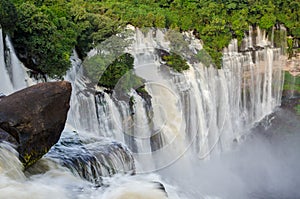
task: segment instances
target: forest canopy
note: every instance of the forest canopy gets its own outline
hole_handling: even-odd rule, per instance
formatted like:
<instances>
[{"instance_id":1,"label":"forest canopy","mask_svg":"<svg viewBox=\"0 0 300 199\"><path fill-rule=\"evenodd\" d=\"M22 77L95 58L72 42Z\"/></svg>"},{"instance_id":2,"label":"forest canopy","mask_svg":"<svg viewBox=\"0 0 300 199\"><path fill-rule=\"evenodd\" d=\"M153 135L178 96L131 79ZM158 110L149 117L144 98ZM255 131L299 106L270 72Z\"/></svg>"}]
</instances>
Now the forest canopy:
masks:
<instances>
[{"instance_id":1,"label":"forest canopy","mask_svg":"<svg viewBox=\"0 0 300 199\"><path fill-rule=\"evenodd\" d=\"M296 39L300 39L300 2L295 0L171 0L57 0L0 0L0 23L5 33L10 34L19 57L28 67L53 77L62 77L70 66L70 56L74 47L83 59L89 50L104 40L117 33L127 24L131 24L137 27L156 27L173 29L177 31L191 31L205 43L204 47L218 66L221 64L221 51L229 43L232 38L237 38L240 42L250 25L259 26L267 31L277 24L283 24L287 29L289 35Z\"/></svg>"}]
</instances>

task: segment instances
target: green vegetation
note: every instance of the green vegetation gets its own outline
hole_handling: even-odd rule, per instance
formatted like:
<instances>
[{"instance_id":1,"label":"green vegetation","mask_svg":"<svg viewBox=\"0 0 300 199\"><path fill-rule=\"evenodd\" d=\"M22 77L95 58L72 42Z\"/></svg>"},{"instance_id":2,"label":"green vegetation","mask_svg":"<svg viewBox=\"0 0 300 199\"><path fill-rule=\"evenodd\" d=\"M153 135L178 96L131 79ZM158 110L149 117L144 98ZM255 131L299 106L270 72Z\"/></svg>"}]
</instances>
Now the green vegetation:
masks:
<instances>
[{"instance_id":1,"label":"green vegetation","mask_svg":"<svg viewBox=\"0 0 300 199\"><path fill-rule=\"evenodd\" d=\"M85 61L84 64L87 74L92 81L93 79L93 83L106 88L110 90L115 90L119 94L124 93L128 93L131 89L135 89L139 91L147 91L142 89L144 84L144 80L134 74L133 67L134 63L134 59L131 55L127 53L123 53L119 56L114 55L102 54L100 54L93 56Z\"/></svg>"},{"instance_id":2,"label":"green vegetation","mask_svg":"<svg viewBox=\"0 0 300 199\"><path fill-rule=\"evenodd\" d=\"M298 100L298 105L295 106L296 114L300 116L300 100Z\"/></svg>"},{"instance_id":3,"label":"green vegetation","mask_svg":"<svg viewBox=\"0 0 300 199\"><path fill-rule=\"evenodd\" d=\"M162 58L162 60L166 62L166 65L172 68L176 71L179 72L183 72L181 71L189 69L189 66L183 58L179 55L175 53L171 53L170 55L164 55Z\"/></svg>"},{"instance_id":4,"label":"green vegetation","mask_svg":"<svg viewBox=\"0 0 300 199\"><path fill-rule=\"evenodd\" d=\"M229 41L233 38L237 38L240 43L246 31L248 31L249 25L258 25L262 28L268 30L273 27L276 23L283 23L288 29L288 34L296 38L300 38L300 15L299 10L300 2L293 0L283 0L269 1L259 0L255 1L249 0L227 0L223 1L217 0L202 1L198 0L189 1L177 0L134 0L112 1L107 0L102 3L113 10L111 11L127 22L139 27L155 26L158 27L166 27L178 31L187 31L192 30L196 36L202 40L205 44L204 48L210 55L217 66L221 66L221 52L224 47L228 45Z\"/></svg>"},{"instance_id":5,"label":"green vegetation","mask_svg":"<svg viewBox=\"0 0 300 199\"><path fill-rule=\"evenodd\" d=\"M135 89L137 92L138 93L141 95L144 94L148 94L147 90L145 89L145 85L143 84L142 86L138 85L138 86L140 86Z\"/></svg>"},{"instance_id":6,"label":"green vegetation","mask_svg":"<svg viewBox=\"0 0 300 199\"><path fill-rule=\"evenodd\" d=\"M1 0L0 14L1 24L6 31L10 32L17 54L27 67L54 78L61 78L70 66L70 56L75 46L82 58L86 56L86 54L94 45L104 40L110 36L116 34L121 26L122 21L112 16L114 15L107 16L102 12L103 6L96 2L87 2L83 0L74 0L70 1L64 0L55 0L51 1L45 0L34 1L8 0Z\"/></svg>"},{"instance_id":7,"label":"green vegetation","mask_svg":"<svg viewBox=\"0 0 300 199\"><path fill-rule=\"evenodd\" d=\"M16 50L23 61L28 67L49 75L52 77L61 77L69 67L70 63L70 54L72 49L76 43L76 38L77 34L75 31L75 24L71 23L63 17L54 19L56 14L51 10L45 7L41 8L29 3L23 3L17 8L18 14L18 23L16 25L16 29L13 34L14 35L13 40Z\"/></svg>"},{"instance_id":8,"label":"green vegetation","mask_svg":"<svg viewBox=\"0 0 300 199\"><path fill-rule=\"evenodd\" d=\"M131 73L130 71L134 68L133 67L134 59L130 54L126 53L112 60L110 60L114 58L111 58L113 57L93 56L84 63L87 69L87 73L92 80L100 86L102 86L110 89L114 89L118 82L118 81L122 81L121 78L122 78L124 82L124 79L130 79ZM121 86L125 86L124 84Z\"/></svg>"},{"instance_id":9,"label":"green vegetation","mask_svg":"<svg viewBox=\"0 0 300 199\"><path fill-rule=\"evenodd\" d=\"M17 20L17 18L15 17L17 14L17 12L15 6L8 0L1 0L0 3L0 24L4 30L8 33L12 33L13 32L15 28L15 24Z\"/></svg>"},{"instance_id":10,"label":"green vegetation","mask_svg":"<svg viewBox=\"0 0 300 199\"><path fill-rule=\"evenodd\" d=\"M76 0L0 0L0 23L6 32L10 33L19 56L27 67L37 70L42 73L46 73L52 77L61 77L70 65L69 57L75 47L83 59L89 50L108 38L117 33L128 23L138 27L151 27L168 28L177 31L191 31L204 42L204 50L208 52L216 66L221 67L222 50L232 38L237 38L240 43L249 25L257 25L269 31L276 24L283 24L287 27L288 33L294 39L300 39L300 2L296 0L276 0L272 1L260 0L210 0L204 1L198 0ZM170 33L170 37L179 42L183 41L174 33Z\"/></svg>"},{"instance_id":11,"label":"green vegetation","mask_svg":"<svg viewBox=\"0 0 300 199\"><path fill-rule=\"evenodd\" d=\"M292 92L295 102L294 102L290 104L293 104L293 109L295 110L296 114L300 116L300 98L299 100L300 92L300 76L293 76L288 72L286 71L284 75L285 75L283 90L284 94L282 95L287 95L287 97L290 97Z\"/></svg>"},{"instance_id":12,"label":"green vegetation","mask_svg":"<svg viewBox=\"0 0 300 199\"><path fill-rule=\"evenodd\" d=\"M199 51L198 50L197 56L196 56L198 60L206 66L208 67L209 66L213 63L213 60L212 59L206 50L202 49Z\"/></svg>"},{"instance_id":13,"label":"green vegetation","mask_svg":"<svg viewBox=\"0 0 300 199\"><path fill-rule=\"evenodd\" d=\"M295 76L297 77L292 76L289 72L285 72L285 76L283 90L286 91L290 91L292 90L300 94L300 76Z\"/></svg>"},{"instance_id":14,"label":"green vegetation","mask_svg":"<svg viewBox=\"0 0 300 199\"><path fill-rule=\"evenodd\" d=\"M125 53L112 62L113 63L108 66L101 77L98 83L98 85L111 89L115 89L114 88L118 82L123 76L124 79L124 75L128 72L133 69L133 65L134 59L130 54L126 53Z\"/></svg>"},{"instance_id":15,"label":"green vegetation","mask_svg":"<svg viewBox=\"0 0 300 199\"><path fill-rule=\"evenodd\" d=\"M83 64L86 74L89 78L94 84L99 84L103 86L108 86L108 88L112 88L116 85L116 81L126 73L133 69L133 65L134 59L130 54L124 52L125 48L130 44L132 40L128 39L133 31L125 31L118 34L119 35L114 35L107 39L103 42L95 47L95 55L88 57L84 60ZM104 84L104 79L109 82L105 83ZM100 82L99 81L100 78L104 78ZM108 74L110 70L112 74ZM108 76L109 77L103 77Z\"/></svg>"}]
</instances>

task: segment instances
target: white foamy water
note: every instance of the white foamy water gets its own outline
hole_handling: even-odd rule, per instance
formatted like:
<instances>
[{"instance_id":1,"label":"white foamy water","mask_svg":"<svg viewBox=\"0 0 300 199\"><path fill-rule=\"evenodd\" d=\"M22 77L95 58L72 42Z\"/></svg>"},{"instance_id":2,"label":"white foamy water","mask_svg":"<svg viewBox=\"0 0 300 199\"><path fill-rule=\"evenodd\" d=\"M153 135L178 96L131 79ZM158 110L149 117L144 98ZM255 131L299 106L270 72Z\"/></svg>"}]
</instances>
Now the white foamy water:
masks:
<instances>
[{"instance_id":1,"label":"white foamy water","mask_svg":"<svg viewBox=\"0 0 300 199\"><path fill-rule=\"evenodd\" d=\"M0 198L29 199L48 199L52 198L65 199L136 199L144 198L151 199L163 199L167 198L165 192L160 187L158 183L161 181L158 176L154 175L136 176L116 176L112 178L108 178L104 179L104 188L96 188L93 184L75 176L70 171L54 162L51 159L43 158L32 168L28 170L35 173L33 175L27 172L26 177L23 171L22 163L18 160L17 154L11 146L5 143L0 143ZM176 194L174 188L169 187L170 191L169 192L174 199L179 198Z\"/></svg>"}]
</instances>

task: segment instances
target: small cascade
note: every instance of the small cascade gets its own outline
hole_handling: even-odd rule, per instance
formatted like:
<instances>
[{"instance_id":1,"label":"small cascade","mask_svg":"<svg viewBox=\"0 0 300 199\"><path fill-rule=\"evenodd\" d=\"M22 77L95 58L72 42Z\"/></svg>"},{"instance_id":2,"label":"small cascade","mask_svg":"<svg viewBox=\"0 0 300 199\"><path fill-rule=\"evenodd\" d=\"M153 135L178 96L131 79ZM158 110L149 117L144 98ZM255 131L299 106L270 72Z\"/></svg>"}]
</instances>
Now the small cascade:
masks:
<instances>
[{"instance_id":1,"label":"small cascade","mask_svg":"<svg viewBox=\"0 0 300 199\"><path fill-rule=\"evenodd\" d=\"M102 91L97 94L96 97L97 112L99 116L98 120L100 129L100 134L105 137L114 137L118 140L124 142L125 137L124 139L123 132L124 134L126 128L127 130L130 126L130 124L127 128L125 121L129 121L131 119L130 115L129 106L127 102L114 100L114 98L110 96L111 95L107 93Z\"/></svg>"},{"instance_id":2,"label":"small cascade","mask_svg":"<svg viewBox=\"0 0 300 199\"><path fill-rule=\"evenodd\" d=\"M10 178L16 180L21 180L19 181L25 180L25 176L23 172L23 166L18 157L18 154L16 150L9 144L5 142L0 142L0 175L1 179L3 177Z\"/></svg>"},{"instance_id":3,"label":"small cascade","mask_svg":"<svg viewBox=\"0 0 300 199\"><path fill-rule=\"evenodd\" d=\"M0 29L0 78L1 82L0 87L0 92L4 93L5 94L9 94L13 92L13 86L8 72L7 69L5 61L5 54L4 49L3 36L2 29Z\"/></svg>"},{"instance_id":4,"label":"small cascade","mask_svg":"<svg viewBox=\"0 0 300 199\"><path fill-rule=\"evenodd\" d=\"M8 36L7 35L5 39L8 50L8 65L10 66L11 72L11 78L14 90L19 90L25 88L29 86L29 82L26 82L30 79L21 61L18 59L11 42Z\"/></svg>"},{"instance_id":5,"label":"small cascade","mask_svg":"<svg viewBox=\"0 0 300 199\"><path fill-rule=\"evenodd\" d=\"M64 132L59 142L47 153L46 157L51 159L57 162L61 165L68 168L76 175L91 182L97 185L101 185L103 177L108 177L113 175L117 173L126 173L133 174L135 171L135 166L133 158L130 153L126 148L119 143L104 138L86 137L81 137L75 132Z\"/></svg>"},{"instance_id":6,"label":"small cascade","mask_svg":"<svg viewBox=\"0 0 300 199\"><path fill-rule=\"evenodd\" d=\"M266 32L264 31L266 30L261 30L258 25L256 28L256 41L255 45L259 47L263 47L262 48L266 46L270 46L271 44L271 42L267 36Z\"/></svg>"},{"instance_id":7,"label":"small cascade","mask_svg":"<svg viewBox=\"0 0 300 199\"><path fill-rule=\"evenodd\" d=\"M125 135L126 133L129 138L133 138L133 142L134 146L131 150L136 153L151 153L151 142L149 139L151 136L151 125L149 119L149 113L147 109L146 108L146 103L142 97L140 96L133 90L130 94L132 102L129 104L131 111L130 115L128 119L130 121L124 121L127 127L125 130Z\"/></svg>"},{"instance_id":8,"label":"small cascade","mask_svg":"<svg viewBox=\"0 0 300 199\"><path fill-rule=\"evenodd\" d=\"M270 37L267 35L265 30L261 30L258 26L254 27L253 26L249 26L249 31L248 35L245 35L245 37L242 42L242 51L248 50L252 50L256 48L263 48L266 46L273 46L274 41L273 40L274 33L274 29L273 27L272 34Z\"/></svg>"},{"instance_id":9,"label":"small cascade","mask_svg":"<svg viewBox=\"0 0 300 199\"><path fill-rule=\"evenodd\" d=\"M88 80L84 77L83 73L83 69L81 66L81 61L78 57L77 53L74 50L71 60L72 66L67 73L64 79L67 81L71 82L72 86L72 92L70 104L70 109L68 113L67 122L67 127L81 132L97 134L99 130L94 96L94 89L87 87Z\"/></svg>"},{"instance_id":10,"label":"small cascade","mask_svg":"<svg viewBox=\"0 0 300 199\"><path fill-rule=\"evenodd\" d=\"M151 122L149 117L149 113L146 107L147 106L145 102L141 96L134 91L130 92L130 101L119 101L112 95L102 91L97 94L96 98L98 110L99 119L99 123L101 135L107 137L111 137L117 140L126 144L131 151L137 160L141 156L146 155L150 155L155 141L151 142L151 138L152 140L156 136L151 134L153 126ZM153 165L150 161L148 165Z\"/></svg>"},{"instance_id":11,"label":"small cascade","mask_svg":"<svg viewBox=\"0 0 300 199\"><path fill-rule=\"evenodd\" d=\"M27 73L28 69L26 69L22 62L18 59L13 47L12 43L9 37L7 35L5 38L5 44L7 49L5 51L3 40L2 30L0 28L0 76L1 80L0 91L1 92L7 95L12 93L16 91L37 83L37 80L30 78Z\"/></svg>"},{"instance_id":12,"label":"small cascade","mask_svg":"<svg viewBox=\"0 0 300 199\"><path fill-rule=\"evenodd\" d=\"M229 50L227 53L224 53L223 62L223 70L231 71L226 74L226 78L229 83L229 91L239 92L229 96L229 101L232 107L231 110L235 112L235 114L231 114L232 120L231 124L240 123L243 127L250 128L253 124L272 112L276 106L279 106L281 102L281 98L283 78L282 70L283 62L280 49L273 49L266 47L261 50L256 50L254 54L250 52L245 52L244 54L240 54L236 51ZM234 131L241 128L233 128L232 130ZM238 43L235 39L233 42Z\"/></svg>"}]
</instances>

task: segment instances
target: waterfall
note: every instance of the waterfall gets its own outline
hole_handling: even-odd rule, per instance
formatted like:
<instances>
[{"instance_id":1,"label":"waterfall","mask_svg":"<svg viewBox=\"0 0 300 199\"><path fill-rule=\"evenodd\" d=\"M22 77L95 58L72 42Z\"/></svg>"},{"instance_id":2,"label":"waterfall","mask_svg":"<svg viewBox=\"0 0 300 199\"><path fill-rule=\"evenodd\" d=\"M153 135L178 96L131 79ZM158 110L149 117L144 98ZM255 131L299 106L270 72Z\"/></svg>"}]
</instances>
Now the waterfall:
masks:
<instances>
[{"instance_id":1,"label":"waterfall","mask_svg":"<svg viewBox=\"0 0 300 199\"><path fill-rule=\"evenodd\" d=\"M115 141L110 139L105 139L105 137L109 138L112 133L120 127L120 125L116 125L116 129L109 125L111 118L107 118L112 114L105 114L105 110L112 108L108 103L107 99L103 105L104 110L101 111L99 98L100 94L95 94L95 88L88 86L90 82L84 75L81 61L78 57L77 53L74 50L71 60L72 66L67 73L65 80L70 81L72 85L71 101L66 124L64 131L60 140L49 153L48 156L57 160L63 165L71 170L75 174L96 184L101 184L101 178L107 176L111 176L117 173L135 173L135 163L130 153L126 147ZM109 112L110 113L118 113L117 109ZM70 134L70 130L76 132L76 134ZM119 130L116 134L120 134ZM65 156L61 154L65 152ZM124 140L116 139L122 141Z\"/></svg>"},{"instance_id":2,"label":"waterfall","mask_svg":"<svg viewBox=\"0 0 300 199\"><path fill-rule=\"evenodd\" d=\"M81 66L81 61L74 50L71 60L72 66L65 77L65 80L72 82L72 92L70 104L70 108L65 128L62 134L62 140L54 146L47 156L53 158L57 161L74 172L74 174L96 183L100 183L101 176L109 176L118 173L125 173L134 172L135 164L130 153L125 146L113 140L99 139L92 139L90 135L100 135L99 130L95 99L93 90L89 90L87 84L90 82L83 76L83 69ZM16 55L12 44L8 36L6 36L5 43L7 48L5 53L4 48L2 35L1 33L0 44L1 78L0 91L6 95L39 82L40 81L29 77L24 66L19 60ZM73 131L77 131L80 137L75 143L76 139L67 142L69 134ZM69 153L65 155L70 159L64 158L64 153ZM81 157L80 155L84 156L85 153L86 157ZM54 81L50 79L49 81Z\"/></svg>"},{"instance_id":3,"label":"waterfall","mask_svg":"<svg viewBox=\"0 0 300 199\"><path fill-rule=\"evenodd\" d=\"M71 60L72 66L67 73L65 77L65 81L70 81L72 85L72 92L71 96L70 109L68 113L67 122L67 128L87 133L91 133L96 134L99 130L95 106L94 94L93 90L89 90L87 85L88 81L83 74L83 69L81 66L81 61L78 57L77 53L74 50Z\"/></svg>"},{"instance_id":4,"label":"waterfall","mask_svg":"<svg viewBox=\"0 0 300 199\"><path fill-rule=\"evenodd\" d=\"M152 182L156 180L151 178L140 191L134 190L132 186L137 187L144 180L134 179L123 173L132 173L135 168L137 173L152 172L163 170L176 161L180 163L180 167L169 175L177 176L178 169L185 171L192 171L195 162L216 157L223 152L232 149L238 142L242 142L253 126L280 105L283 79L282 69L285 60L282 54L282 50L273 45L263 30L251 28L243 41L240 50L237 40L233 39L223 53L222 68L218 69L212 66L205 66L197 57L197 51L202 50L202 42L193 37L189 32L174 34L166 30L153 29L143 30L131 27L134 31L131 43L124 52L129 53L134 57L134 69L129 72L143 79L143 93L134 88L120 94L123 82L120 80L115 87L115 91L108 92L105 88L91 86L91 81L87 78L81 61L74 50L71 59L72 67L67 73L65 80L70 81L73 88L66 126L61 139L42 160L55 167L51 168L44 174L38 177L34 176L31 183L21 172L17 173L24 182L14 181L10 184L21 184L28 196L34 191L32 187L42 184L46 189L41 195L57 191L55 198L94 198L99 194L105 198L119 198L124 195L139 197L141 192L145 192L156 189ZM16 56L9 38L5 39L6 53L4 49L2 33L0 30L0 92L7 94L34 83L28 76L26 71ZM162 58L162 54L170 52L180 54L188 63L189 69L180 73L170 68ZM4 159L1 155L9 152L0 145L0 159ZM0 164L0 172L11 166ZM121 173L126 180L119 181L117 173ZM156 197L165 198L164 192L158 192ZM95 184L104 186L102 190L94 188ZM81 180L78 176L94 183L93 185ZM97 49L88 55L97 56ZM60 175L63 180L52 177ZM15 193L8 192L7 196L11 196ZM6 174L0 173L2 180ZM19 163L15 163L20 171ZM104 50L100 53L110 53ZM70 175L70 170L76 175ZM115 192L110 189L117 188Z\"/></svg>"},{"instance_id":5,"label":"waterfall","mask_svg":"<svg viewBox=\"0 0 300 199\"><path fill-rule=\"evenodd\" d=\"M13 86L11 81L6 67L5 58L4 45L3 40L3 36L2 29L0 29L0 78L1 82L0 87L0 91L5 94L8 94L13 92Z\"/></svg>"},{"instance_id":6,"label":"waterfall","mask_svg":"<svg viewBox=\"0 0 300 199\"><path fill-rule=\"evenodd\" d=\"M7 48L6 53L4 49L3 40L2 29L0 29L0 59L1 57L0 64L0 69L1 81L0 90L5 94L10 94L15 91L28 87L30 85L34 84L36 80L29 78L27 71L22 63L17 57L10 39L7 35L5 38L5 43Z\"/></svg>"},{"instance_id":7,"label":"waterfall","mask_svg":"<svg viewBox=\"0 0 300 199\"><path fill-rule=\"evenodd\" d=\"M109 137L126 144L140 162L148 162L142 170L151 171L171 163L183 154L191 146L200 159L205 159L212 155L228 149L242 138L254 124L273 111L276 106L280 105L282 86L282 60L280 48L272 48L265 33L258 28L254 31L250 28L248 37L244 39L245 49L242 53L238 52L237 40L233 40L223 52L223 65L222 69L204 66L201 62L192 60L196 53L202 49L201 42L193 37L190 33L178 34L184 48L183 56L188 61L190 69L181 73L175 72L166 66L160 56L159 50L167 52L173 49L177 52L169 39L167 30L150 29L146 31L144 30L134 29L133 42L126 51L134 56L134 70L130 71L145 80L145 90L152 97L147 101L134 90L129 91L127 100L119 99L116 94L108 94L101 89L97 91L89 86L89 80L85 77L81 62L75 52L71 59L72 67L64 78L72 83L73 90L70 110L68 114L66 129L79 131L82 136L86 134ZM15 90L27 85L28 76L23 67L17 59L10 41L7 36L6 43L9 52L8 67L5 62L1 59L1 67L3 79L7 88L11 87ZM2 42L0 51L4 55L3 44ZM260 49L254 51L252 47L260 46ZM115 86L120 88L121 81ZM92 56L98 55L95 50Z\"/></svg>"},{"instance_id":8,"label":"waterfall","mask_svg":"<svg viewBox=\"0 0 300 199\"><path fill-rule=\"evenodd\" d=\"M0 176L3 177L7 177L13 179L24 180L25 178L25 176L22 170L23 170L23 166L21 162L19 160L17 156L18 155L17 152L12 146L5 142L1 142L0 145Z\"/></svg>"},{"instance_id":9,"label":"waterfall","mask_svg":"<svg viewBox=\"0 0 300 199\"><path fill-rule=\"evenodd\" d=\"M274 108L280 105L283 79L282 68L284 60L280 48L273 48L267 37L265 32L257 28L254 35L251 28L249 35L244 41L247 50L243 52L238 52L238 41L234 39L224 51L223 56L223 67L219 69L204 66L201 62L194 62L190 60L201 47L200 42L195 42L195 38L189 38L189 33L183 34L183 39L189 49L184 51L183 56L189 63L190 69L181 73L174 72L164 65L157 50L169 51L172 47L166 37L166 30L151 29L147 32L136 29L133 37L135 41L127 48L127 52L135 57L133 73L146 80L145 88L151 97L151 110L147 109L147 103L135 93L128 94L135 98L133 106L134 114L130 114L130 102L116 99L114 94L101 93L96 100L100 130L100 134L112 137L128 145L138 162L144 162L142 171L152 171L170 164L184 154L187 149L191 146L200 159L206 159L213 155L229 149L243 139L253 125L272 112ZM250 48L260 46L256 51Z\"/></svg>"},{"instance_id":10,"label":"waterfall","mask_svg":"<svg viewBox=\"0 0 300 199\"><path fill-rule=\"evenodd\" d=\"M135 170L135 166L133 158L127 148L119 143L105 138L81 136L75 132L64 132L61 137L58 143L47 153L45 157L49 159L53 160L63 166L70 169L74 175L78 176L91 182L96 185L102 185L102 178L112 176L116 174L134 174Z\"/></svg>"},{"instance_id":11,"label":"waterfall","mask_svg":"<svg viewBox=\"0 0 300 199\"><path fill-rule=\"evenodd\" d=\"M26 82L30 79L28 75L25 70L25 68L21 62L17 57L11 42L8 36L6 36L6 43L8 48L9 56L9 63L11 70L12 78L12 82L14 89L15 90L19 90L25 88L29 86L29 81L28 83Z\"/></svg>"}]
</instances>

